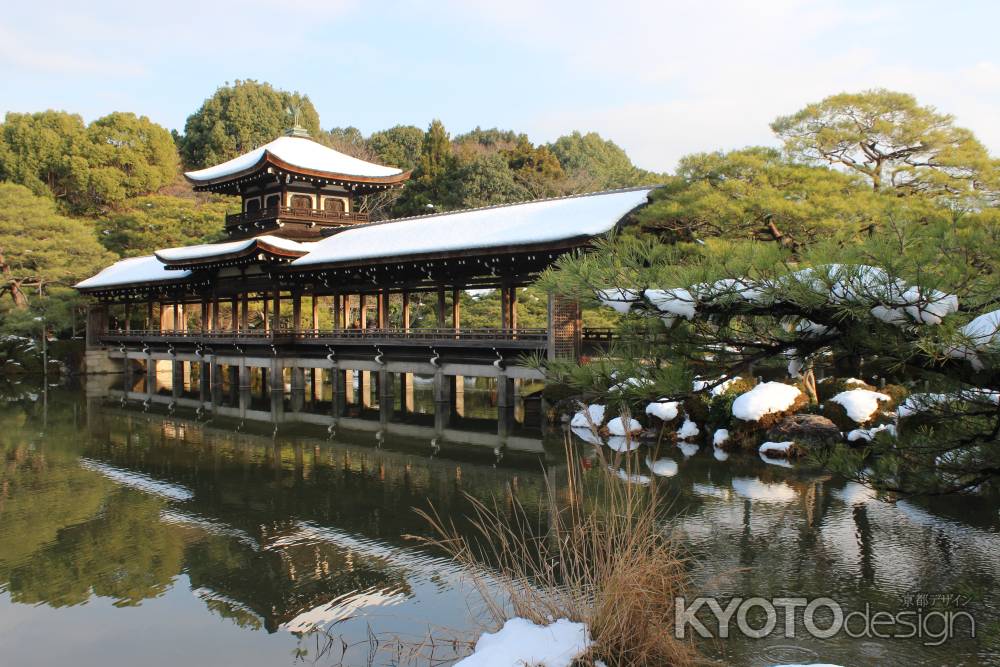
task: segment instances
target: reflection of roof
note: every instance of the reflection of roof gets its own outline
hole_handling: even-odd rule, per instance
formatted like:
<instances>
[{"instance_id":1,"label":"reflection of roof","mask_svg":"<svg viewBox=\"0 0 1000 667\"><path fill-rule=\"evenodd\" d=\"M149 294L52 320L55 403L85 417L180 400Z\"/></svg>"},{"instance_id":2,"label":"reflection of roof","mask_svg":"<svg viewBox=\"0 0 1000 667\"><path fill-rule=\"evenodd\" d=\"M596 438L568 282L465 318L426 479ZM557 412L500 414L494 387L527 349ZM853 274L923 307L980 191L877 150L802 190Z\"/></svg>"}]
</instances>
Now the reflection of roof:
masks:
<instances>
[{"instance_id":1,"label":"reflection of roof","mask_svg":"<svg viewBox=\"0 0 1000 667\"><path fill-rule=\"evenodd\" d=\"M191 271L183 270L170 270L154 256L145 256L125 259L115 263L93 276L76 284L77 289L92 289L114 287L146 283L165 282L175 282L189 276Z\"/></svg>"},{"instance_id":2,"label":"reflection of roof","mask_svg":"<svg viewBox=\"0 0 1000 667\"><path fill-rule=\"evenodd\" d=\"M388 258L537 245L589 238L610 231L628 213L646 202L652 188L644 187L465 210L348 227L328 238L315 243L307 255L293 262L293 266L325 265Z\"/></svg>"},{"instance_id":3,"label":"reflection of roof","mask_svg":"<svg viewBox=\"0 0 1000 667\"><path fill-rule=\"evenodd\" d=\"M217 165L203 169L184 173L187 179L198 186L221 182L250 173L265 163L269 163L286 170L348 179L355 177L365 181L369 180L397 182L403 179L404 173L400 169L371 163L342 153L304 137L282 136L256 149Z\"/></svg>"}]
</instances>

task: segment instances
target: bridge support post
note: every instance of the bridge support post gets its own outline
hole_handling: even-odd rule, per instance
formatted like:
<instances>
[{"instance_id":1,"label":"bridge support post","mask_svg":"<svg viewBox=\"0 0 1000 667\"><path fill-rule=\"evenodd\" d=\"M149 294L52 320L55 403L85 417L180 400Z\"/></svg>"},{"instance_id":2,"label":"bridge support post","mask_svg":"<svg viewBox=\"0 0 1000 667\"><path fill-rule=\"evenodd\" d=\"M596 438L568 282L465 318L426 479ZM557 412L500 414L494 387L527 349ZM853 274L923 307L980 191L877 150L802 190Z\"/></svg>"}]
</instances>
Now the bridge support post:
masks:
<instances>
[{"instance_id":1,"label":"bridge support post","mask_svg":"<svg viewBox=\"0 0 1000 667\"><path fill-rule=\"evenodd\" d=\"M334 363L331 372L331 406L333 416L337 418L341 417L345 414L346 408L346 398L347 390L346 371L340 369L338 364Z\"/></svg>"},{"instance_id":2,"label":"bridge support post","mask_svg":"<svg viewBox=\"0 0 1000 667\"><path fill-rule=\"evenodd\" d=\"M175 359L171 361L172 366L171 389L173 398L179 398L182 392L184 387L185 372L184 362Z\"/></svg>"},{"instance_id":3,"label":"bridge support post","mask_svg":"<svg viewBox=\"0 0 1000 667\"><path fill-rule=\"evenodd\" d=\"M438 370L435 374L433 383L434 403L435 429L440 432L445 428L449 426L451 419L451 402L450 398L451 390L451 382L449 377L444 375L442 371Z\"/></svg>"},{"instance_id":4,"label":"bridge support post","mask_svg":"<svg viewBox=\"0 0 1000 667\"><path fill-rule=\"evenodd\" d=\"M284 367L283 360L279 358L271 359L269 384L272 420L276 423L283 421L284 413Z\"/></svg>"},{"instance_id":5,"label":"bridge support post","mask_svg":"<svg viewBox=\"0 0 1000 667\"><path fill-rule=\"evenodd\" d=\"M385 424L391 421L395 410L394 383L393 374L383 368L378 371L379 406L380 418L380 422Z\"/></svg>"},{"instance_id":6,"label":"bridge support post","mask_svg":"<svg viewBox=\"0 0 1000 667\"><path fill-rule=\"evenodd\" d=\"M245 419L247 410L249 406L251 398L251 378L250 369L246 363L246 359L242 358L237 368L238 376L239 412L241 419Z\"/></svg>"},{"instance_id":7,"label":"bridge support post","mask_svg":"<svg viewBox=\"0 0 1000 667\"><path fill-rule=\"evenodd\" d=\"M459 417L465 417L464 394L465 385L463 376L449 376L450 384L450 406L453 414Z\"/></svg>"},{"instance_id":8,"label":"bridge support post","mask_svg":"<svg viewBox=\"0 0 1000 667\"><path fill-rule=\"evenodd\" d=\"M304 406L305 392L305 368L294 366L290 369L291 377L291 408L293 412L301 412Z\"/></svg>"},{"instance_id":9,"label":"bridge support post","mask_svg":"<svg viewBox=\"0 0 1000 667\"><path fill-rule=\"evenodd\" d=\"M372 408L372 396L371 385L372 375L370 371L358 370L354 372L359 373L359 387L360 399L359 403L362 408L367 409Z\"/></svg>"},{"instance_id":10,"label":"bridge support post","mask_svg":"<svg viewBox=\"0 0 1000 667\"><path fill-rule=\"evenodd\" d=\"M411 414L415 411L414 396L414 378L413 373L404 373L400 373L401 407L401 411L405 414Z\"/></svg>"},{"instance_id":11,"label":"bridge support post","mask_svg":"<svg viewBox=\"0 0 1000 667\"><path fill-rule=\"evenodd\" d=\"M497 377L497 399L498 421L498 434L502 436L508 435L514 423L515 389L515 379L502 374Z\"/></svg>"}]
</instances>

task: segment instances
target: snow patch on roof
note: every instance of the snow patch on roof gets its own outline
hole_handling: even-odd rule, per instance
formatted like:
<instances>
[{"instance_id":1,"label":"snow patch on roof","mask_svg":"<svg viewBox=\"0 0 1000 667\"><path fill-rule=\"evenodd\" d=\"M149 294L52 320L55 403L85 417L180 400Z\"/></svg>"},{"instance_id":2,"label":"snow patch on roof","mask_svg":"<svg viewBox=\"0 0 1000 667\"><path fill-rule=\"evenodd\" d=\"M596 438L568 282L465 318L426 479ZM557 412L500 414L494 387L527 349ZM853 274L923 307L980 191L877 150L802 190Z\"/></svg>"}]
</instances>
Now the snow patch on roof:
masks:
<instances>
[{"instance_id":1,"label":"snow patch on roof","mask_svg":"<svg viewBox=\"0 0 1000 667\"><path fill-rule=\"evenodd\" d=\"M313 243L302 243L271 235L263 235L236 241L179 247L157 250L155 254L161 261L171 262L186 261L209 258L236 253L249 248L258 241L282 250L293 252L307 252Z\"/></svg>"},{"instance_id":2,"label":"snow patch on roof","mask_svg":"<svg viewBox=\"0 0 1000 667\"><path fill-rule=\"evenodd\" d=\"M328 238L315 243L310 253L292 262L295 267L348 262L389 257L431 254L543 243L595 236L609 231L630 211L646 202L652 188L640 188L544 200L446 213L350 227Z\"/></svg>"},{"instance_id":3,"label":"snow patch on roof","mask_svg":"<svg viewBox=\"0 0 1000 667\"><path fill-rule=\"evenodd\" d=\"M187 270L169 270L154 256L144 256L121 260L104 269L94 276L76 284L75 288L86 289L104 288L151 282L170 282L186 278L192 273Z\"/></svg>"},{"instance_id":4,"label":"snow patch on roof","mask_svg":"<svg viewBox=\"0 0 1000 667\"><path fill-rule=\"evenodd\" d=\"M223 163L203 169L185 173L190 180L201 182L211 181L246 171L258 164L267 152L285 163L308 170L348 176L373 177L387 177L402 174L402 169L374 164L342 153L304 137L282 136L258 148Z\"/></svg>"}]
</instances>

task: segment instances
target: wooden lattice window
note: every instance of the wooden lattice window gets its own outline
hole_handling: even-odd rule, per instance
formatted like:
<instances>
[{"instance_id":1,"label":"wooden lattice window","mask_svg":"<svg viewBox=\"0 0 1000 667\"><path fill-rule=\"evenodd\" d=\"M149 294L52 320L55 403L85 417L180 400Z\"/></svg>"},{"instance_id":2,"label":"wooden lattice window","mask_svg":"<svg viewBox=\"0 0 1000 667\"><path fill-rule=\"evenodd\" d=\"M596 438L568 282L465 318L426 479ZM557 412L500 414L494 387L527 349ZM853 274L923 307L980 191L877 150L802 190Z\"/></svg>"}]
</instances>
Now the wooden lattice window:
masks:
<instances>
[{"instance_id":1,"label":"wooden lattice window","mask_svg":"<svg viewBox=\"0 0 1000 667\"><path fill-rule=\"evenodd\" d=\"M343 199L330 197L324 199L324 211L336 213L341 213L345 212L345 204Z\"/></svg>"},{"instance_id":2,"label":"wooden lattice window","mask_svg":"<svg viewBox=\"0 0 1000 667\"><path fill-rule=\"evenodd\" d=\"M264 202L264 208L274 208L279 206L280 202L280 194L272 194L265 197Z\"/></svg>"},{"instance_id":3,"label":"wooden lattice window","mask_svg":"<svg viewBox=\"0 0 1000 667\"><path fill-rule=\"evenodd\" d=\"M292 195L291 200L291 209L312 209L312 198L308 195Z\"/></svg>"}]
</instances>

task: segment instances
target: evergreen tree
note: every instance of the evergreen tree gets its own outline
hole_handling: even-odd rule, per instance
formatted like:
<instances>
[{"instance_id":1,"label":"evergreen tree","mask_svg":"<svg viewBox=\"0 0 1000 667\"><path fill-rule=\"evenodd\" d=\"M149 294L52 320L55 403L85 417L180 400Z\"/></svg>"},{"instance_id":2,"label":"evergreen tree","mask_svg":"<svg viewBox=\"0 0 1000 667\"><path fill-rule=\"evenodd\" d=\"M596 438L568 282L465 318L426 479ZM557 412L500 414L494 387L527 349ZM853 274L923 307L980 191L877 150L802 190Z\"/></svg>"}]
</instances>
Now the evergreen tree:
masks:
<instances>
[{"instance_id":1,"label":"evergreen tree","mask_svg":"<svg viewBox=\"0 0 1000 667\"><path fill-rule=\"evenodd\" d=\"M416 168L422 148L424 137L424 131L414 126L399 125L371 134L367 140L367 145L377 158L379 163L396 167L408 171Z\"/></svg>"},{"instance_id":2,"label":"evergreen tree","mask_svg":"<svg viewBox=\"0 0 1000 667\"><path fill-rule=\"evenodd\" d=\"M68 328L78 298L72 287L75 283L96 273L114 260L114 256L99 245L89 222L60 215L50 199L35 196L26 186L0 182L0 320L5 331L37 332L38 328L36 318L43 317L57 332Z\"/></svg>"},{"instance_id":3,"label":"evergreen tree","mask_svg":"<svg viewBox=\"0 0 1000 667\"><path fill-rule=\"evenodd\" d=\"M562 167L575 181L576 189L580 191L588 190L593 191L647 184L658 180L655 176L634 166L624 150L611 141L604 139L594 132L584 134L577 131L561 137L547 147L558 159Z\"/></svg>"},{"instance_id":4,"label":"evergreen tree","mask_svg":"<svg viewBox=\"0 0 1000 667\"><path fill-rule=\"evenodd\" d=\"M453 154L450 138L441 121L435 119L430 125L424 137L416 169L393 210L399 215L413 215L452 210L460 206L460 197L457 191L455 179L456 158Z\"/></svg>"},{"instance_id":5,"label":"evergreen tree","mask_svg":"<svg viewBox=\"0 0 1000 667\"><path fill-rule=\"evenodd\" d=\"M878 89L855 94L841 93L809 105L795 114L779 118L772 123L772 128L784 141L786 150L794 157L813 162L838 165L862 175L868 180L874 190L890 189L902 194L921 193L934 196L965 197L977 191L986 191L995 196L1000 187L1000 167L970 130L954 126L954 116L937 112L933 107L919 105L913 95Z\"/></svg>"},{"instance_id":6,"label":"evergreen tree","mask_svg":"<svg viewBox=\"0 0 1000 667\"><path fill-rule=\"evenodd\" d=\"M150 254L158 249L214 242L224 239L223 226L226 213L239 210L239 203L229 198L218 197L205 201L195 199L158 195L151 195L130 200L128 208L108 216L95 222L101 244L109 250L122 257L129 257Z\"/></svg>"},{"instance_id":7,"label":"evergreen tree","mask_svg":"<svg viewBox=\"0 0 1000 667\"><path fill-rule=\"evenodd\" d=\"M221 86L186 122L184 133L179 142L180 151L185 165L191 169L203 168L223 162L260 146L278 137L296 122L316 137L321 136L319 115L307 96L275 89L270 84L249 80L238 80L232 85Z\"/></svg>"}]
</instances>

